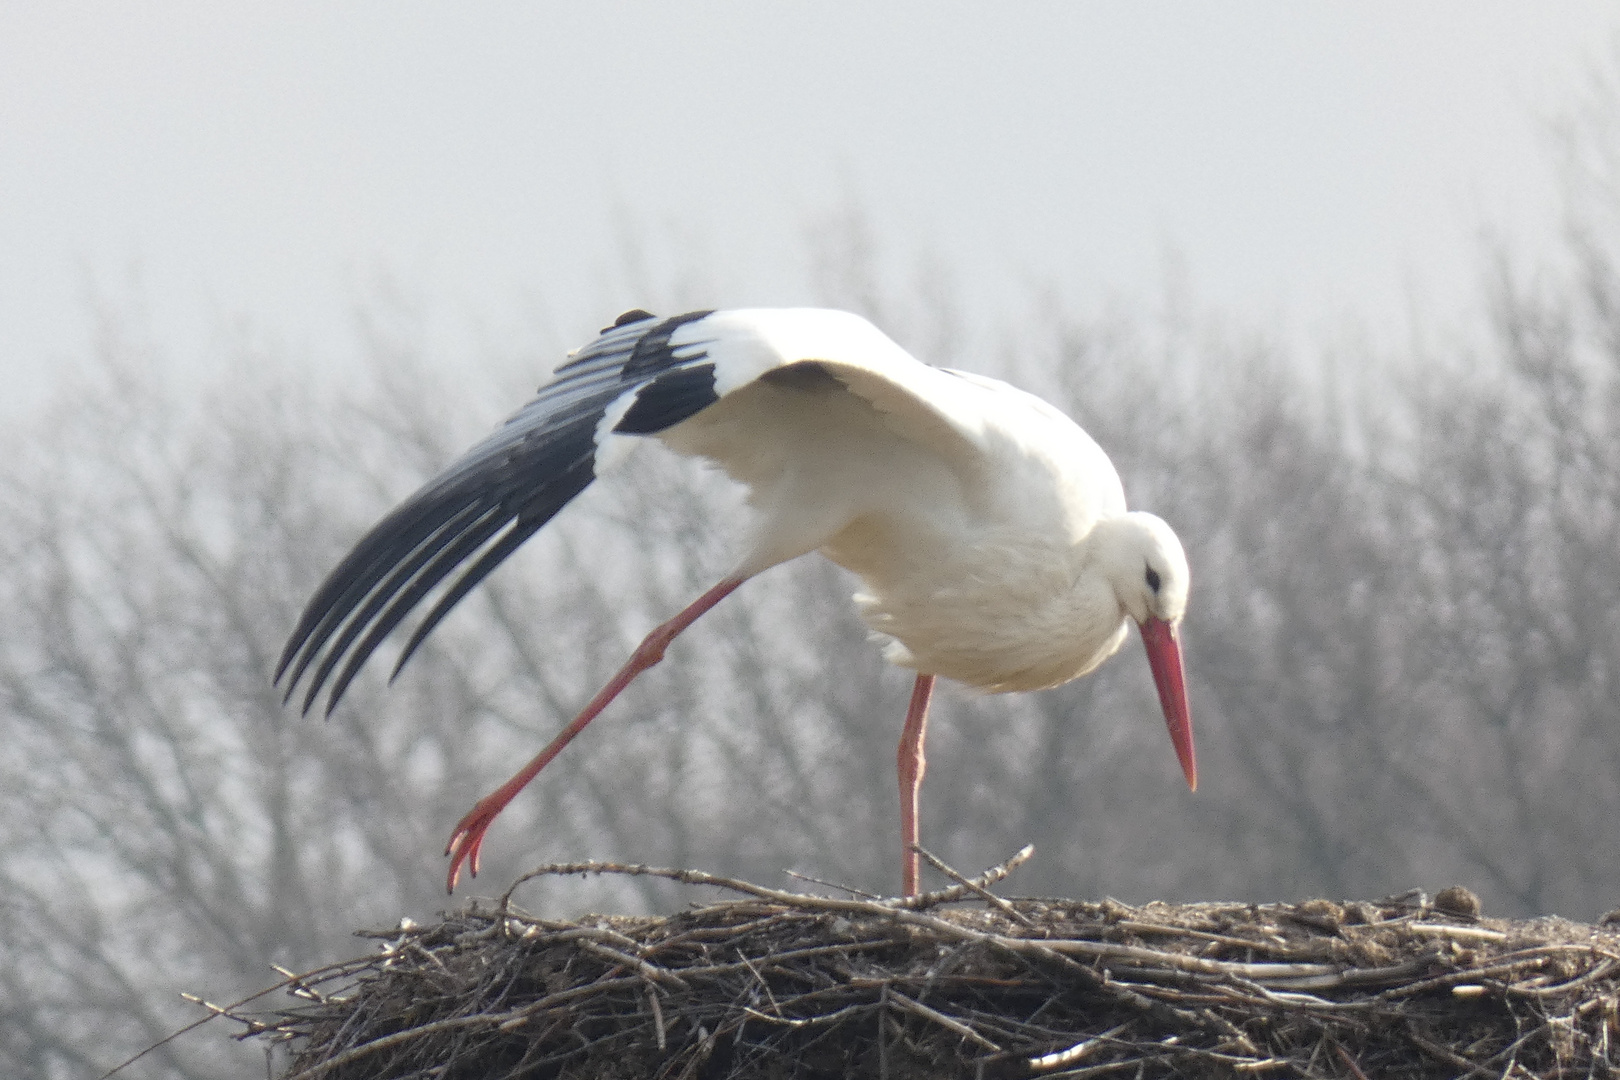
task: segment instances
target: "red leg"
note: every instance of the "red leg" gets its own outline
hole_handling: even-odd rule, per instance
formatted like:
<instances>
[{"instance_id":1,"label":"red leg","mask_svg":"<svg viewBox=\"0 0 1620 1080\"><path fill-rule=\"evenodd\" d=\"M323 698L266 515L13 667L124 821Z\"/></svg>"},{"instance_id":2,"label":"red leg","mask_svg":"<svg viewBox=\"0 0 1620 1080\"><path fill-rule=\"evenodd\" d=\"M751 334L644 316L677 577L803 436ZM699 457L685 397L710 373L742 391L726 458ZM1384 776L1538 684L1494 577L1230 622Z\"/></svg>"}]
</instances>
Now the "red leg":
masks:
<instances>
[{"instance_id":1,"label":"red leg","mask_svg":"<svg viewBox=\"0 0 1620 1080\"><path fill-rule=\"evenodd\" d=\"M919 674L916 679L897 754L901 807L901 827L903 854L902 869L902 896L918 895L919 858L913 846L919 842L918 809L920 788L926 765L924 750L927 714L934 683L934 675Z\"/></svg>"},{"instance_id":2,"label":"red leg","mask_svg":"<svg viewBox=\"0 0 1620 1080\"><path fill-rule=\"evenodd\" d=\"M742 583L743 578L727 578L709 590L673 618L653 630L614 677L585 707L576 718L533 759L498 789L479 801L457 825L446 848L446 855L452 858L447 877L447 889L453 893L464 860L474 878L478 874L480 849L487 829L510 801L639 674L661 661L667 647L673 639Z\"/></svg>"}]
</instances>

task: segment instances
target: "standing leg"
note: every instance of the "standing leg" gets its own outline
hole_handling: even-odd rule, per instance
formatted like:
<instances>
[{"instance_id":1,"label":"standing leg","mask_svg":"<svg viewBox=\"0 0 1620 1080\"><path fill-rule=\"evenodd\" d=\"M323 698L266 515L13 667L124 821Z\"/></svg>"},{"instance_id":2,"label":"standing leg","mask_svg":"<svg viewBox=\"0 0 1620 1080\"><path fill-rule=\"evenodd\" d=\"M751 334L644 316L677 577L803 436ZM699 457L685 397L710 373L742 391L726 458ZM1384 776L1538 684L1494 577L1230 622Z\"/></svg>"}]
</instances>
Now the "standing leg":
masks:
<instances>
[{"instance_id":1,"label":"standing leg","mask_svg":"<svg viewBox=\"0 0 1620 1080\"><path fill-rule=\"evenodd\" d=\"M902 872L902 895L908 897L918 894L919 857L914 849L919 840L918 821L919 794L926 764L924 753L927 715L935 677L927 674L918 674L898 748L897 758L901 806L901 834L903 851Z\"/></svg>"},{"instance_id":2,"label":"standing leg","mask_svg":"<svg viewBox=\"0 0 1620 1080\"><path fill-rule=\"evenodd\" d=\"M458 881L461 865L466 861L472 876L477 876L481 844L488 827L509 802L592 720L640 673L660 662L668 645L680 633L740 585L745 578L727 578L709 590L673 618L653 630L614 677L585 707L576 718L533 759L503 785L484 798L458 823L446 848L446 855L452 858L447 878L447 887L452 893Z\"/></svg>"}]
</instances>

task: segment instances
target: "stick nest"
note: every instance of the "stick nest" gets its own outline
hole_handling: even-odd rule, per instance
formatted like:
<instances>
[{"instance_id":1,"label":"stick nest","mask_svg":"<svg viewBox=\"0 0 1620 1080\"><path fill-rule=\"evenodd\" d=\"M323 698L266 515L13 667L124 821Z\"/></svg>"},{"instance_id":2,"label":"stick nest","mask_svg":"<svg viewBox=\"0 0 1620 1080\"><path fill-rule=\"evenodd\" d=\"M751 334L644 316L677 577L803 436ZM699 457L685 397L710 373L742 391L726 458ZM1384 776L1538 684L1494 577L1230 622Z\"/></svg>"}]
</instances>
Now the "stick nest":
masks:
<instances>
[{"instance_id":1,"label":"stick nest","mask_svg":"<svg viewBox=\"0 0 1620 1080\"><path fill-rule=\"evenodd\" d=\"M298 1003L269 1015L215 1009L249 1025L248 1035L290 1041L294 1058L283 1080L561 1078L816 1078L1308 1076L1339 1077L1620 1077L1620 928L1547 919L1514 921L1479 918L1477 901L1463 888L1363 902L1148 904L994 897L984 888L1009 868L909 901L803 896L695 872L588 862L545 867L530 874L648 874L727 889L740 897L663 917L591 916L563 923L524 913L506 897L437 922L363 934L382 941L381 952L286 980Z\"/></svg>"}]
</instances>

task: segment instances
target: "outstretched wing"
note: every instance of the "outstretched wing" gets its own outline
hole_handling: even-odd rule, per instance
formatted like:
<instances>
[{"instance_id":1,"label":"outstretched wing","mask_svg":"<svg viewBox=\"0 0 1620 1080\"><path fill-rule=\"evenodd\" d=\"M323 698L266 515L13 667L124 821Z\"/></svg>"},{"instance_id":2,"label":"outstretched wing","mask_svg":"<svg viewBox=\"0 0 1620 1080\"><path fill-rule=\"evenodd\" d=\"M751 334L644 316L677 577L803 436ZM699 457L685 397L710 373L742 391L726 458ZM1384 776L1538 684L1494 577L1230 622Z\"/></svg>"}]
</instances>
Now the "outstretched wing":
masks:
<instances>
[{"instance_id":1,"label":"outstretched wing","mask_svg":"<svg viewBox=\"0 0 1620 1080\"><path fill-rule=\"evenodd\" d=\"M355 675L385 637L454 573L408 640L393 671L396 675L429 633L460 600L618 457L630 438L663 432L769 372L794 364L812 363L873 405L897 433L948 457L970 457L982 443L983 391L953 374L921 364L864 319L849 313L811 309L695 312L662 320L641 311L628 312L556 372L557 378L505 424L378 523L325 580L309 603L280 656L275 676L289 700L303 682L305 713L327 687L327 713L335 707ZM721 456L714 460L735 472L740 465Z\"/></svg>"},{"instance_id":2,"label":"outstretched wing","mask_svg":"<svg viewBox=\"0 0 1620 1080\"><path fill-rule=\"evenodd\" d=\"M335 707L355 674L385 637L446 578L459 571L408 641L393 671L397 673L432 629L469 591L593 480L604 418L613 417L612 431L648 435L686 418L716 400L714 366L701 344L672 344L671 337L682 327L708 316L705 310L661 320L638 310L625 315L556 371L557 378L500 428L380 521L329 575L311 599L283 651L274 676L290 700L301 680L307 681L302 707L306 714L328 684L327 713Z\"/></svg>"}]
</instances>

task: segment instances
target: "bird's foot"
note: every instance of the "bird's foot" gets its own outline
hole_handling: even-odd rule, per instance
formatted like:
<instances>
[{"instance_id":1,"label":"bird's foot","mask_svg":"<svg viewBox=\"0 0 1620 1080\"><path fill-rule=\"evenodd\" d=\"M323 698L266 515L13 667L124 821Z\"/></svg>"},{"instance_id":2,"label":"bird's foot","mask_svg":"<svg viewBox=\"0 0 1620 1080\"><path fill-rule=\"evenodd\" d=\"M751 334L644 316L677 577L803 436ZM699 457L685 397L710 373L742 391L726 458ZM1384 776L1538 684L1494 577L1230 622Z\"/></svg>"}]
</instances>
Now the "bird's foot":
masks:
<instances>
[{"instance_id":1,"label":"bird's foot","mask_svg":"<svg viewBox=\"0 0 1620 1080\"><path fill-rule=\"evenodd\" d=\"M505 805L505 801L492 796L479 801L470 812L457 823L444 853L451 858L447 879L447 891L452 894L458 882L464 862L471 877L476 877L479 871L481 846L488 828Z\"/></svg>"}]
</instances>

